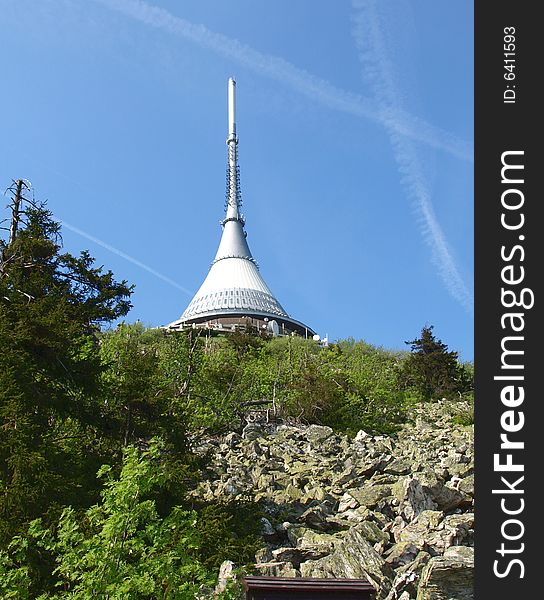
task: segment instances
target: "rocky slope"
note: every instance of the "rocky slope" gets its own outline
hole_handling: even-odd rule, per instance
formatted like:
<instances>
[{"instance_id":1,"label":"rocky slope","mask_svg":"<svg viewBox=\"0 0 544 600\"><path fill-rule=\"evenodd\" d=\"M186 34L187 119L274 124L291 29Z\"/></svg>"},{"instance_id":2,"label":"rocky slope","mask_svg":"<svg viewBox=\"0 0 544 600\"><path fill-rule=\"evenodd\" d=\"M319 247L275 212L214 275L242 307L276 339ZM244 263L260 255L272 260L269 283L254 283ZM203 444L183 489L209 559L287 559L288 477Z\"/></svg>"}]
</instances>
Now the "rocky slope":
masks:
<instances>
[{"instance_id":1,"label":"rocky slope","mask_svg":"<svg viewBox=\"0 0 544 600\"><path fill-rule=\"evenodd\" d=\"M354 439L334 433L330 428L315 425L295 427L252 424L245 427L242 435L231 433L219 439L200 440L195 450L211 455L211 462L194 494L205 499L250 496L263 503L268 517L262 519L263 548L256 555L254 572L263 575L290 577L333 577L366 578L375 586L377 599L398 600L472 599L473 543L473 427L456 424L455 415L468 408L461 403L423 404L413 410L411 421L394 437L372 435L360 430ZM226 562L222 572L228 572L231 564Z\"/></svg>"}]
</instances>

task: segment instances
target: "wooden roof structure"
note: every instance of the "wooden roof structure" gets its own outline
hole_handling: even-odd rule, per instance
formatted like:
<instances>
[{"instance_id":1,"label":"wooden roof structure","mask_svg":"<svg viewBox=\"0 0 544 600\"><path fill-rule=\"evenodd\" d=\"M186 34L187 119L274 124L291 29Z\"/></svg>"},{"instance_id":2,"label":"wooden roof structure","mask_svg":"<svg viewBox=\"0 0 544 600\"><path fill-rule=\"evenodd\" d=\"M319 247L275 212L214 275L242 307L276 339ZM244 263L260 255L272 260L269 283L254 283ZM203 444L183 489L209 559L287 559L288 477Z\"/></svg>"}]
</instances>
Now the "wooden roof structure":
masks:
<instances>
[{"instance_id":1,"label":"wooden roof structure","mask_svg":"<svg viewBox=\"0 0 544 600\"><path fill-rule=\"evenodd\" d=\"M259 576L247 576L242 579L246 600L322 600L334 598L338 600L364 600L373 598L375 588L366 580L360 579L310 578L290 578Z\"/></svg>"}]
</instances>

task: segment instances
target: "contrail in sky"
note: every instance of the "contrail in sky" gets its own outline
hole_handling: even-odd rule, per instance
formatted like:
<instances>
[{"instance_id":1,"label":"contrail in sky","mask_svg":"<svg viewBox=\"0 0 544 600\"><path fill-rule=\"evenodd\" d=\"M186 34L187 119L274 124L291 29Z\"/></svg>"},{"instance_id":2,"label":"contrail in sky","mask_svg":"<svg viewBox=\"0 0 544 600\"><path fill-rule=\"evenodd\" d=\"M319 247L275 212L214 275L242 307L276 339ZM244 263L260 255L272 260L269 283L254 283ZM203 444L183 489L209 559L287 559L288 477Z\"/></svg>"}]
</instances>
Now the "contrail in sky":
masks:
<instances>
[{"instance_id":1,"label":"contrail in sky","mask_svg":"<svg viewBox=\"0 0 544 600\"><path fill-rule=\"evenodd\" d=\"M312 100L317 101L331 109L362 117L386 126L391 131L400 136L409 138L449 153L462 160L473 161L473 149L471 144L408 113L399 106L385 113L375 101L342 89L297 67L280 57L262 53L230 37L214 32L202 25L197 25L175 15L162 8L141 0L94 0L108 7L145 24L181 37L237 63L289 86Z\"/></svg>"},{"instance_id":2,"label":"contrail in sky","mask_svg":"<svg viewBox=\"0 0 544 600\"><path fill-rule=\"evenodd\" d=\"M183 292L192 297L194 293L180 285L171 279L145 264L118 249L103 241L64 221L61 221L61 224L68 229L95 243L100 246L141 268Z\"/></svg>"},{"instance_id":3,"label":"contrail in sky","mask_svg":"<svg viewBox=\"0 0 544 600\"><path fill-rule=\"evenodd\" d=\"M65 221L61 220L60 222L63 226L77 234L91 241L122 258L143 269L172 286L180 290L191 297L195 294L170 278L164 275L133 257L84 231L77 227ZM43 168L65 179L85 192L90 193L88 189L73 179L67 176L63 173L49 167L45 166ZM26 154L27 158L30 158L30 155Z\"/></svg>"},{"instance_id":4,"label":"contrail in sky","mask_svg":"<svg viewBox=\"0 0 544 600\"><path fill-rule=\"evenodd\" d=\"M377 103L383 107L384 123L387 130L401 177L401 182L415 205L422 219L422 233L433 254L433 260L446 287L452 296L462 304L469 312L473 312L473 298L459 272L443 232L435 214L430 191L415 144L405 136L400 135L395 125L395 115L400 108L402 100L387 53L382 29L376 9L374 0L353 0L353 6L357 11L354 20L353 34L359 53L359 58L363 68L363 75L373 88Z\"/></svg>"}]
</instances>

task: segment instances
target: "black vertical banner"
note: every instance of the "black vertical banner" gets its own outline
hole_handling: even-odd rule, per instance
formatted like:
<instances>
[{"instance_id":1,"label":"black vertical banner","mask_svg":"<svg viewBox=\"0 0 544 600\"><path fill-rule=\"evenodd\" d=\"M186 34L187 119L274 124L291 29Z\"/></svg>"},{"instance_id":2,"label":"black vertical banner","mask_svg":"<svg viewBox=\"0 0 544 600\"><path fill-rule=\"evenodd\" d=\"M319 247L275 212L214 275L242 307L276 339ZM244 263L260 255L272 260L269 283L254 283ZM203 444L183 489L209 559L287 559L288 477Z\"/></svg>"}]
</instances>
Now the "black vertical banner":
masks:
<instances>
[{"instance_id":1,"label":"black vertical banner","mask_svg":"<svg viewBox=\"0 0 544 600\"><path fill-rule=\"evenodd\" d=\"M544 354L542 313L544 264L544 232L538 218L544 201L544 158L539 141L544 129L541 114L540 86L543 30L537 14L538 3L476 0L475 15L475 278L476 328L475 357L476 379L475 412L476 449L476 560L475 596L478 600L541 597L542 557L537 538L543 535L542 526L544 467L544 424L540 417L544 394L544 385L539 381L544 374Z\"/></svg>"}]
</instances>

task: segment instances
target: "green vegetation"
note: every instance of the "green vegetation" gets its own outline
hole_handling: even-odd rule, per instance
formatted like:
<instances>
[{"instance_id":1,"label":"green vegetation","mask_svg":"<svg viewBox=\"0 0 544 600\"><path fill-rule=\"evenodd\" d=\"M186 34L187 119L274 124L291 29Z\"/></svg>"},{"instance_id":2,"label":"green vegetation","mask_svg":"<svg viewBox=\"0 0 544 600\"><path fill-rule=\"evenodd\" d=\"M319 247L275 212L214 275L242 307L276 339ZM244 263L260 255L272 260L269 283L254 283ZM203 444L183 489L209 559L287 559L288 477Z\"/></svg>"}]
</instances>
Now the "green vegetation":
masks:
<instances>
[{"instance_id":1,"label":"green vegetation","mask_svg":"<svg viewBox=\"0 0 544 600\"><path fill-rule=\"evenodd\" d=\"M399 373L399 382L403 388L414 388L424 400L443 398L461 397L472 392L473 386L473 370L471 366L459 364L457 352L449 351L447 345L433 335L433 326L425 326L422 330L420 338L405 343L411 345L411 353L403 363Z\"/></svg>"},{"instance_id":2,"label":"green vegetation","mask_svg":"<svg viewBox=\"0 0 544 600\"><path fill-rule=\"evenodd\" d=\"M63 504L87 505L95 499L98 489L94 476L108 452L106 437L102 434L106 423L96 408L99 396L99 381L102 370L96 335L99 325L125 315L131 306L128 300L131 290L125 282L117 283L112 274L93 267L93 259L84 251L78 258L61 251L59 227L44 208L29 206L25 210L16 236L8 243L0 241L0 398L2 429L0 439L0 540L15 534L19 525L44 514L57 512Z\"/></svg>"},{"instance_id":3,"label":"green vegetation","mask_svg":"<svg viewBox=\"0 0 544 600\"><path fill-rule=\"evenodd\" d=\"M100 329L128 313L132 288L96 266L87 251L76 257L62 251L59 226L44 206L14 204L9 240L0 241L0 594L1 598L192 598L201 584L212 585L220 562L235 556L238 563L250 562L260 543L258 534L260 507L251 502L196 504L186 493L198 479L203 460L192 455L189 440L200 435L242 428L245 402L265 399L279 420L325 424L345 433L367 430L394 434L411 403L441 398L471 397L472 366L459 364L457 357L426 327L411 345L412 352L393 352L350 338L323 348L316 342L295 337L267 338L239 333L224 337L210 337L198 329L178 335L125 322L105 331ZM459 419L469 420L471 415L459 414Z\"/></svg>"},{"instance_id":4,"label":"green vegetation","mask_svg":"<svg viewBox=\"0 0 544 600\"><path fill-rule=\"evenodd\" d=\"M151 496L160 492L167 476L160 466L160 444L152 443L148 451L140 452L133 447L126 449L122 468L118 480L111 475L111 466L102 466L97 477L106 479L100 503L88 509L83 515L78 515L71 506L64 509L55 527L45 528L40 519L31 522L26 537L15 537L3 558L9 572L24 555L44 553L54 565L53 578L55 592L45 597L86 599L91 597L118 598L193 598L199 583L205 582L208 574L198 558L199 536L194 527L197 517L196 512L174 507L163 518L159 515L157 503ZM31 597L33 579L28 569L18 567L14 586L4 583L4 597Z\"/></svg>"}]
</instances>

